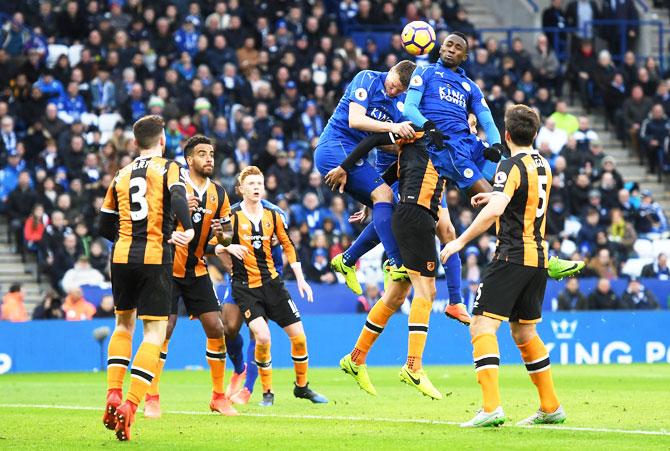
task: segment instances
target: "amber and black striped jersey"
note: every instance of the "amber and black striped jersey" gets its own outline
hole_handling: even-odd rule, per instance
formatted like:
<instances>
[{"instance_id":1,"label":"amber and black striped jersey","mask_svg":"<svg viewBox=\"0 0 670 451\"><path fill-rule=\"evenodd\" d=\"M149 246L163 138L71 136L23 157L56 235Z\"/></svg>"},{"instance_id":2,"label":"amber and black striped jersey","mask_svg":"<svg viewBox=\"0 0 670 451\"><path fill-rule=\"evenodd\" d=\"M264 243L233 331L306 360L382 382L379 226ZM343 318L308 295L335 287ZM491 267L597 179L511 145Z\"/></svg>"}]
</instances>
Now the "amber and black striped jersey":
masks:
<instances>
[{"instance_id":1,"label":"amber and black striped jersey","mask_svg":"<svg viewBox=\"0 0 670 451\"><path fill-rule=\"evenodd\" d=\"M498 242L494 259L534 267L545 268L548 262L547 256L548 246L544 239L547 207L552 181L552 174L548 161L539 154L535 153L521 153L501 162L494 179L493 192L507 197L510 201L505 210L496 223Z\"/></svg>"},{"instance_id":2,"label":"amber and black striped jersey","mask_svg":"<svg viewBox=\"0 0 670 451\"><path fill-rule=\"evenodd\" d=\"M441 196L446 182L433 165L423 141L417 141L407 144L401 143L398 159L398 170L400 202L415 204L426 208L437 221Z\"/></svg>"},{"instance_id":3,"label":"amber and black striped jersey","mask_svg":"<svg viewBox=\"0 0 670 451\"><path fill-rule=\"evenodd\" d=\"M276 235L290 264L298 261L294 245L290 239L281 216L271 209L263 207L262 215L258 223L254 223L244 211L243 202L231 210L232 243L245 246L248 252L243 261L233 257L233 281L254 288L262 286L266 282L279 276L275 267L272 255L272 238Z\"/></svg>"},{"instance_id":4,"label":"amber and black striped jersey","mask_svg":"<svg viewBox=\"0 0 670 451\"><path fill-rule=\"evenodd\" d=\"M112 254L112 263L159 264L172 264L172 246L167 243L173 229L172 210L169 189L175 185L185 185L181 177L179 165L173 161L157 156L150 157L138 157L130 164L118 171L106 194L101 211L118 215L118 236L114 244Z\"/></svg>"},{"instance_id":5,"label":"amber and black striped jersey","mask_svg":"<svg viewBox=\"0 0 670 451\"><path fill-rule=\"evenodd\" d=\"M212 181L208 178L203 189L199 190L190 178L187 169L182 169L182 177L186 183L186 190L187 196L196 195L200 202L200 207L191 214L192 223L195 234L188 247L176 246L173 267L173 276L178 278L203 276L208 273L204 256L210 235L212 219L221 219L223 224L230 222L230 205L228 196L223 187ZM178 223L176 229L181 231L185 228Z\"/></svg>"}]
</instances>

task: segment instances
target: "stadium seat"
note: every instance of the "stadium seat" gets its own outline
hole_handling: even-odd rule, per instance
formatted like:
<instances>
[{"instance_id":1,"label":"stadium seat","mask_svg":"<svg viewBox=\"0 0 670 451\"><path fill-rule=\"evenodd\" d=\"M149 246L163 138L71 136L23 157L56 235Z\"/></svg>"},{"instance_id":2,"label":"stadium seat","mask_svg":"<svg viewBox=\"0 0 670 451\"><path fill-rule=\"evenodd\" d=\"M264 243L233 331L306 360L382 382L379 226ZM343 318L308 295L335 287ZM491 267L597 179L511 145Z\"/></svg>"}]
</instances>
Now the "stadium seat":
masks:
<instances>
[{"instance_id":1,"label":"stadium seat","mask_svg":"<svg viewBox=\"0 0 670 451\"><path fill-rule=\"evenodd\" d=\"M654 245L652 242L646 239L637 239L634 244L634 250L636 254L637 254L639 258L652 258L655 256Z\"/></svg>"},{"instance_id":2,"label":"stadium seat","mask_svg":"<svg viewBox=\"0 0 670 451\"><path fill-rule=\"evenodd\" d=\"M643 267L648 264L653 262L655 260L652 258L632 258L627 260L622 270L622 274L632 277L640 277Z\"/></svg>"}]
</instances>

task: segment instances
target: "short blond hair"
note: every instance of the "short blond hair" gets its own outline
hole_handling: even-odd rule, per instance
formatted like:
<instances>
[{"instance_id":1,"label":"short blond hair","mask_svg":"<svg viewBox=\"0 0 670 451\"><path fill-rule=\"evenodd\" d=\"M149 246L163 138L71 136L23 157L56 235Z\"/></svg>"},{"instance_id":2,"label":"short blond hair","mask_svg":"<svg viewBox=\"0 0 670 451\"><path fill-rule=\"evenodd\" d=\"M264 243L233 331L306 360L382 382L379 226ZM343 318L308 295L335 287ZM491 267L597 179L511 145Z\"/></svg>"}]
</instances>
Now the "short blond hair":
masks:
<instances>
[{"instance_id":1,"label":"short blond hair","mask_svg":"<svg viewBox=\"0 0 670 451\"><path fill-rule=\"evenodd\" d=\"M261 170L256 166L246 166L240 173L238 177L239 184L241 185L248 176L255 175L260 175L261 177L265 177L264 176Z\"/></svg>"}]
</instances>

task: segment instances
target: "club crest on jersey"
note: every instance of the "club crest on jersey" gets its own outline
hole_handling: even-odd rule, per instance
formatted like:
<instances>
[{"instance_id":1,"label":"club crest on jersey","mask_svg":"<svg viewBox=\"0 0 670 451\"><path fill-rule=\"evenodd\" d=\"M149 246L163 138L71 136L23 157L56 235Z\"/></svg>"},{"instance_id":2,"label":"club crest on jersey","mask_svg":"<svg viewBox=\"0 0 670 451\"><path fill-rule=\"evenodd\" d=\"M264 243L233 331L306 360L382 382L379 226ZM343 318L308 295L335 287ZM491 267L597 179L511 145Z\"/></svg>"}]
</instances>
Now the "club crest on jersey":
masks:
<instances>
[{"instance_id":1,"label":"club crest on jersey","mask_svg":"<svg viewBox=\"0 0 670 451\"><path fill-rule=\"evenodd\" d=\"M210 201L213 202L217 201L216 200L216 198L214 194L213 193L210 197Z\"/></svg>"},{"instance_id":2,"label":"club crest on jersey","mask_svg":"<svg viewBox=\"0 0 670 451\"><path fill-rule=\"evenodd\" d=\"M470 168L466 168L463 173L464 177L468 178L469 179L473 177L474 173L474 171Z\"/></svg>"},{"instance_id":3,"label":"club crest on jersey","mask_svg":"<svg viewBox=\"0 0 670 451\"><path fill-rule=\"evenodd\" d=\"M464 89L468 92L472 91L471 90L471 88L470 84L464 81L461 84Z\"/></svg>"},{"instance_id":4,"label":"club crest on jersey","mask_svg":"<svg viewBox=\"0 0 670 451\"><path fill-rule=\"evenodd\" d=\"M368 94L366 90L363 88L359 88L357 89L356 89L354 94L356 99L360 101L365 101L363 100L367 99Z\"/></svg>"},{"instance_id":5,"label":"club crest on jersey","mask_svg":"<svg viewBox=\"0 0 670 451\"><path fill-rule=\"evenodd\" d=\"M463 108L467 107L466 106L465 96L464 94L453 89L444 87L445 86L439 86L439 94L440 100L445 100L449 102L457 105Z\"/></svg>"},{"instance_id":6,"label":"club crest on jersey","mask_svg":"<svg viewBox=\"0 0 670 451\"><path fill-rule=\"evenodd\" d=\"M398 102L397 102L396 106L399 111L402 112L404 111L404 102L400 101Z\"/></svg>"},{"instance_id":7,"label":"club crest on jersey","mask_svg":"<svg viewBox=\"0 0 670 451\"><path fill-rule=\"evenodd\" d=\"M435 268L435 263L431 261L432 262L427 262L426 267L428 271L433 271Z\"/></svg>"},{"instance_id":8,"label":"club crest on jersey","mask_svg":"<svg viewBox=\"0 0 670 451\"><path fill-rule=\"evenodd\" d=\"M251 311L248 309L247 309L244 314L246 319L249 319L251 316Z\"/></svg>"},{"instance_id":9,"label":"club crest on jersey","mask_svg":"<svg viewBox=\"0 0 670 451\"><path fill-rule=\"evenodd\" d=\"M423 82L422 78L420 75L416 75L411 79L410 84L410 86L415 86L417 87L422 86Z\"/></svg>"}]
</instances>

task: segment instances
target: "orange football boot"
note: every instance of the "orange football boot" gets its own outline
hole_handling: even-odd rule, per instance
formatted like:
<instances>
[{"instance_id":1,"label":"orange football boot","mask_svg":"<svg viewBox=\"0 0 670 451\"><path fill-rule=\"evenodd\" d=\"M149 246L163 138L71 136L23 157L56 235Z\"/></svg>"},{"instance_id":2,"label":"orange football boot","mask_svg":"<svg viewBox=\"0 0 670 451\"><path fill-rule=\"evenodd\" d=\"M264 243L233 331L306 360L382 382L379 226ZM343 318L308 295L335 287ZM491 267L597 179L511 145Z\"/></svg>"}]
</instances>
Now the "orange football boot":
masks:
<instances>
[{"instance_id":1,"label":"orange football boot","mask_svg":"<svg viewBox=\"0 0 670 451\"><path fill-rule=\"evenodd\" d=\"M454 319L465 325L470 325L471 321L471 317L466 308L464 303L459 303L455 304L449 304L445 309L445 315L450 318Z\"/></svg>"},{"instance_id":2,"label":"orange football boot","mask_svg":"<svg viewBox=\"0 0 670 451\"><path fill-rule=\"evenodd\" d=\"M116 426L116 422L115 415L116 410L122 402L122 389L109 389L107 392L106 404L104 413L103 418L103 424L107 429L114 430Z\"/></svg>"},{"instance_id":3,"label":"orange football boot","mask_svg":"<svg viewBox=\"0 0 670 451\"><path fill-rule=\"evenodd\" d=\"M235 416L239 415L232 405L231 401L226 397L224 393L220 393L212 392L212 398L210 402L210 407L211 411L220 413L225 416Z\"/></svg>"},{"instance_id":4,"label":"orange football boot","mask_svg":"<svg viewBox=\"0 0 670 451\"><path fill-rule=\"evenodd\" d=\"M129 441L131 438L130 429L135 420L135 413L137 409L137 406L129 401L126 401L116 409L115 415L116 421L116 427L115 431L118 440L123 441Z\"/></svg>"},{"instance_id":5,"label":"orange football boot","mask_svg":"<svg viewBox=\"0 0 670 451\"><path fill-rule=\"evenodd\" d=\"M157 419L161 417L161 411L160 404L159 395L149 395L147 394L145 398L144 412L143 413L145 418Z\"/></svg>"}]
</instances>

